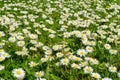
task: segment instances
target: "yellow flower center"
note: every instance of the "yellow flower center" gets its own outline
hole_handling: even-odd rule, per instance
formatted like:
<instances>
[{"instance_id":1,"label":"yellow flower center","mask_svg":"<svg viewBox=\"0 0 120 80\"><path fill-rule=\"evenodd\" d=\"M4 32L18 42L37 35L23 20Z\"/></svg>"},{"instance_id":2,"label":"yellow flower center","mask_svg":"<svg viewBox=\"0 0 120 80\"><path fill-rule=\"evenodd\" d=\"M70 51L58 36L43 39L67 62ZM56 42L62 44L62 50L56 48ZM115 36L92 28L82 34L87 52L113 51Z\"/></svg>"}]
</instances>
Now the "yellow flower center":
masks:
<instances>
[{"instance_id":1,"label":"yellow flower center","mask_svg":"<svg viewBox=\"0 0 120 80\"><path fill-rule=\"evenodd\" d=\"M42 76L42 73L40 72L38 72L37 76L40 77Z\"/></svg>"},{"instance_id":2,"label":"yellow flower center","mask_svg":"<svg viewBox=\"0 0 120 80\"><path fill-rule=\"evenodd\" d=\"M1 53L3 50L0 50Z\"/></svg>"},{"instance_id":3,"label":"yellow flower center","mask_svg":"<svg viewBox=\"0 0 120 80\"><path fill-rule=\"evenodd\" d=\"M114 67L110 69L114 71L116 69Z\"/></svg>"},{"instance_id":4,"label":"yellow flower center","mask_svg":"<svg viewBox=\"0 0 120 80\"><path fill-rule=\"evenodd\" d=\"M2 59L4 58L0 57L0 61L4 60Z\"/></svg>"},{"instance_id":5,"label":"yellow flower center","mask_svg":"<svg viewBox=\"0 0 120 80\"><path fill-rule=\"evenodd\" d=\"M64 63L67 63L68 62L66 58L64 61Z\"/></svg>"},{"instance_id":6,"label":"yellow flower center","mask_svg":"<svg viewBox=\"0 0 120 80\"><path fill-rule=\"evenodd\" d=\"M79 68L79 67L76 63L75 68Z\"/></svg>"},{"instance_id":7,"label":"yellow flower center","mask_svg":"<svg viewBox=\"0 0 120 80\"><path fill-rule=\"evenodd\" d=\"M19 76L22 72L19 70L17 70L16 74L17 73Z\"/></svg>"},{"instance_id":8,"label":"yellow flower center","mask_svg":"<svg viewBox=\"0 0 120 80\"><path fill-rule=\"evenodd\" d=\"M96 78L98 78L98 75L96 74L93 76Z\"/></svg>"},{"instance_id":9,"label":"yellow flower center","mask_svg":"<svg viewBox=\"0 0 120 80\"><path fill-rule=\"evenodd\" d=\"M84 52L80 52L80 54L84 55L85 53Z\"/></svg>"},{"instance_id":10,"label":"yellow flower center","mask_svg":"<svg viewBox=\"0 0 120 80\"><path fill-rule=\"evenodd\" d=\"M33 62L32 66L36 66L38 64L34 63Z\"/></svg>"},{"instance_id":11,"label":"yellow flower center","mask_svg":"<svg viewBox=\"0 0 120 80\"><path fill-rule=\"evenodd\" d=\"M90 68L85 69L89 72L90 72Z\"/></svg>"}]
</instances>

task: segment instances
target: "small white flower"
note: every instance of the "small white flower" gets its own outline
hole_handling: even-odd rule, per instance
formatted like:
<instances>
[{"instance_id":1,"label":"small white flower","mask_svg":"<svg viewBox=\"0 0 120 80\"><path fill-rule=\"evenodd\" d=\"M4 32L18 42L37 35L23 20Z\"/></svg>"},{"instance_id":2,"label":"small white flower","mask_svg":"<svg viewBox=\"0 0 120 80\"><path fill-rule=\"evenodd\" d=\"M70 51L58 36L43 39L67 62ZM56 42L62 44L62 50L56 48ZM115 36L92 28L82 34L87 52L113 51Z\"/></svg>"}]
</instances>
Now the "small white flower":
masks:
<instances>
[{"instance_id":1,"label":"small white flower","mask_svg":"<svg viewBox=\"0 0 120 80\"><path fill-rule=\"evenodd\" d=\"M39 47L43 46L43 43L39 42L36 44L35 43L35 47Z\"/></svg>"},{"instance_id":2,"label":"small white flower","mask_svg":"<svg viewBox=\"0 0 120 80\"><path fill-rule=\"evenodd\" d=\"M50 49L48 50L46 50L45 53L47 55L51 55L52 54L52 50Z\"/></svg>"},{"instance_id":3,"label":"small white flower","mask_svg":"<svg viewBox=\"0 0 120 80\"><path fill-rule=\"evenodd\" d=\"M37 51L37 48L35 47L30 47L29 49L33 51Z\"/></svg>"},{"instance_id":4,"label":"small white flower","mask_svg":"<svg viewBox=\"0 0 120 80\"><path fill-rule=\"evenodd\" d=\"M46 20L46 22L50 23L48 24L52 24L55 23L51 20Z\"/></svg>"},{"instance_id":5,"label":"small white flower","mask_svg":"<svg viewBox=\"0 0 120 80\"><path fill-rule=\"evenodd\" d=\"M84 61L79 64L81 67L84 67L88 65L88 62L86 61Z\"/></svg>"},{"instance_id":6,"label":"small white flower","mask_svg":"<svg viewBox=\"0 0 120 80\"><path fill-rule=\"evenodd\" d=\"M120 79L120 71L117 75Z\"/></svg>"},{"instance_id":7,"label":"small white flower","mask_svg":"<svg viewBox=\"0 0 120 80\"><path fill-rule=\"evenodd\" d=\"M44 14L43 13L42 18L46 19L48 17Z\"/></svg>"},{"instance_id":8,"label":"small white flower","mask_svg":"<svg viewBox=\"0 0 120 80\"><path fill-rule=\"evenodd\" d=\"M14 37L10 37L8 40L11 42L15 42L16 40L16 38Z\"/></svg>"},{"instance_id":9,"label":"small white flower","mask_svg":"<svg viewBox=\"0 0 120 80\"><path fill-rule=\"evenodd\" d=\"M87 73L92 73L93 71L92 67L88 66L87 66L83 69L84 71L84 73L89 74Z\"/></svg>"},{"instance_id":10,"label":"small white flower","mask_svg":"<svg viewBox=\"0 0 120 80\"><path fill-rule=\"evenodd\" d=\"M22 55L22 51L16 51L15 54L20 55Z\"/></svg>"},{"instance_id":11,"label":"small white flower","mask_svg":"<svg viewBox=\"0 0 120 80\"><path fill-rule=\"evenodd\" d=\"M64 38L68 38L72 35L68 32L64 32L66 33L63 33L64 37Z\"/></svg>"},{"instance_id":12,"label":"small white flower","mask_svg":"<svg viewBox=\"0 0 120 80\"><path fill-rule=\"evenodd\" d=\"M64 65L68 65L69 63L69 59L65 58L63 59L61 59L61 64Z\"/></svg>"},{"instance_id":13,"label":"small white flower","mask_svg":"<svg viewBox=\"0 0 120 80\"><path fill-rule=\"evenodd\" d=\"M55 55L58 57L63 57L63 53L59 52Z\"/></svg>"},{"instance_id":14,"label":"small white flower","mask_svg":"<svg viewBox=\"0 0 120 80\"><path fill-rule=\"evenodd\" d=\"M107 50L111 49L111 46L109 44L106 44L104 45L105 49L109 49Z\"/></svg>"},{"instance_id":15,"label":"small white flower","mask_svg":"<svg viewBox=\"0 0 120 80\"><path fill-rule=\"evenodd\" d=\"M2 49L0 49L0 54L4 53L5 51Z\"/></svg>"},{"instance_id":16,"label":"small white flower","mask_svg":"<svg viewBox=\"0 0 120 80\"><path fill-rule=\"evenodd\" d=\"M96 42L94 41L90 41L90 45L95 46L96 44Z\"/></svg>"},{"instance_id":17,"label":"small white flower","mask_svg":"<svg viewBox=\"0 0 120 80\"><path fill-rule=\"evenodd\" d=\"M14 69L12 72L14 76L15 77L20 80L23 80L25 76L25 71L21 68L17 68L19 69Z\"/></svg>"},{"instance_id":18,"label":"small white flower","mask_svg":"<svg viewBox=\"0 0 120 80\"><path fill-rule=\"evenodd\" d=\"M77 51L77 55L80 55L81 57L86 55L87 54L86 50L82 49L80 49Z\"/></svg>"},{"instance_id":19,"label":"small white flower","mask_svg":"<svg viewBox=\"0 0 120 80\"><path fill-rule=\"evenodd\" d=\"M37 44L37 41L35 40L30 40L30 43L35 44Z\"/></svg>"},{"instance_id":20,"label":"small white flower","mask_svg":"<svg viewBox=\"0 0 120 80\"><path fill-rule=\"evenodd\" d=\"M5 66L0 65L0 71L5 69Z\"/></svg>"},{"instance_id":21,"label":"small white flower","mask_svg":"<svg viewBox=\"0 0 120 80\"><path fill-rule=\"evenodd\" d=\"M93 48L89 46L87 46L86 49L86 51L90 53L93 52Z\"/></svg>"},{"instance_id":22,"label":"small white flower","mask_svg":"<svg viewBox=\"0 0 120 80\"><path fill-rule=\"evenodd\" d=\"M110 78L106 78L108 77L101 79L103 80L113 80Z\"/></svg>"},{"instance_id":23,"label":"small white flower","mask_svg":"<svg viewBox=\"0 0 120 80\"><path fill-rule=\"evenodd\" d=\"M92 77L97 78L95 79L100 79L101 78L100 74L96 73L92 73Z\"/></svg>"},{"instance_id":24,"label":"small white flower","mask_svg":"<svg viewBox=\"0 0 120 80\"><path fill-rule=\"evenodd\" d=\"M109 50L110 54L113 54L115 55L119 52L117 50L111 49Z\"/></svg>"},{"instance_id":25,"label":"small white flower","mask_svg":"<svg viewBox=\"0 0 120 80\"><path fill-rule=\"evenodd\" d=\"M44 76L44 72L42 71L37 72L35 73L35 77L40 78L43 76Z\"/></svg>"},{"instance_id":26,"label":"small white flower","mask_svg":"<svg viewBox=\"0 0 120 80\"><path fill-rule=\"evenodd\" d=\"M23 40L25 38L22 36L17 36L15 37L19 40Z\"/></svg>"},{"instance_id":27,"label":"small white flower","mask_svg":"<svg viewBox=\"0 0 120 80\"><path fill-rule=\"evenodd\" d=\"M51 48L56 51L58 50L61 50L62 49L62 45L55 45Z\"/></svg>"},{"instance_id":28,"label":"small white flower","mask_svg":"<svg viewBox=\"0 0 120 80\"><path fill-rule=\"evenodd\" d=\"M97 64L95 65L99 64L99 61L96 59L90 59L90 62L93 64Z\"/></svg>"},{"instance_id":29,"label":"small white flower","mask_svg":"<svg viewBox=\"0 0 120 80\"><path fill-rule=\"evenodd\" d=\"M110 66L109 69L110 72L117 72L117 68L113 66Z\"/></svg>"},{"instance_id":30,"label":"small white flower","mask_svg":"<svg viewBox=\"0 0 120 80\"><path fill-rule=\"evenodd\" d=\"M81 69L80 65L74 63L70 65L72 66L70 67L77 69Z\"/></svg>"},{"instance_id":31,"label":"small white flower","mask_svg":"<svg viewBox=\"0 0 120 80\"><path fill-rule=\"evenodd\" d=\"M17 44L18 46L23 47L25 44L25 42L23 41L18 41Z\"/></svg>"},{"instance_id":32,"label":"small white flower","mask_svg":"<svg viewBox=\"0 0 120 80\"><path fill-rule=\"evenodd\" d=\"M47 46L43 46L43 48L42 46L43 50L47 50L51 49Z\"/></svg>"},{"instance_id":33,"label":"small white flower","mask_svg":"<svg viewBox=\"0 0 120 80\"><path fill-rule=\"evenodd\" d=\"M0 55L6 58L9 58L11 56L7 53L5 52Z\"/></svg>"},{"instance_id":34,"label":"small white flower","mask_svg":"<svg viewBox=\"0 0 120 80\"><path fill-rule=\"evenodd\" d=\"M38 37L38 35L36 34L29 34L29 37L32 39L37 39Z\"/></svg>"},{"instance_id":35,"label":"small white flower","mask_svg":"<svg viewBox=\"0 0 120 80\"><path fill-rule=\"evenodd\" d=\"M29 63L30 67L32 67L32 68L38 65L39 64L32 61Z\"/></svg>"},{"instance_id":36,"label":"small white flower","mask_svg":"<svg viewBox=\"0 0 120 80\"><path fill-rule=\"evenodd\" d=\"M54 34L50 34L49 36L50 38L54 38L56 36Z\"/></svg>"},{"instance_id":37,"label":"small white flower","mask_svg":"<svg viewBox=\"0 0 120 80\"><path fill-rule=\"evenodd\" d=\"M49 59L45 58L41 58L42 63L43 62L45 62Z\"/></svg>"},{"instance_id":38,"label":"small white flower","mask_svg":"<svg viewBox=\"0 0 120 80\"><path fill-rule=\"evenodd\" d=\"M86 40L83 40L87 38L83 38L82 43L85 45L90 45L90 41Z\"/></svg>"}]
</instances>

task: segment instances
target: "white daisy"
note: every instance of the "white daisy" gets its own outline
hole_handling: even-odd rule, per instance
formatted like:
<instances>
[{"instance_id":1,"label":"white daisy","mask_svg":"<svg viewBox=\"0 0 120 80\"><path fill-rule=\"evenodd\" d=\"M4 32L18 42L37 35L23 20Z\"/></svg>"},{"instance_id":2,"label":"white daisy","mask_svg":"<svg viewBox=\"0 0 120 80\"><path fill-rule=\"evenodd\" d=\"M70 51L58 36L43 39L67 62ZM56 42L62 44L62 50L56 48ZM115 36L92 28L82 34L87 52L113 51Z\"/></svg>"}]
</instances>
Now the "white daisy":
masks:
<instances>
[{"instance_id":1,"label":"white daisy","mask_svg":"<svg viewBox=\"0 0 120 80\"><path fill-rule=\"evenodd\" d=\"M110 44L106 44L104 45L105 49L109 49L107 50L111 49L111 45Z\"/></svg>"},{"instance_id":2,"label":"white daisy","mask_svg":"<svg viewBox=\"0 0 120 80\"><path fill-rule=\"evenodd\" d=\"M43 76L44 76L44 72L42 71L38 71L40 72L35 72L35 77L40 78Z\"/></svg>"},{"instance_id":3,"label":"white daisy","mask_svg":"<svg viewBox=\"0 0 120 80\"><path fill-rule=\"evenodd\" d=\"M111 49L109 50L110 54L113 54L115 55L119 52L117 50Z\"/></svg>"},{"instance_id":4,"label":"white daisy","mask_svg":"<svg viewBox=\"0 0 120 80\"><path fill-rule=\"evenodd\" d=\"M25 42L23 41L18 41L17 44L18 46L23 47L25 44Z\"/></svg>"},{"instance_id":5,"label":"white daisy","mask_svg":"<svg viewBox=\"0 0 120 80\"><path fill-rule=\"evenodd\" d=\"M32 61L29 63L29 64L31 68L32 68L38 65L39 64Z\"/></svg>"},{"instance_id":6,"label":"white daisy","mask_svg":"<svg viewBox=\"0 0 120 80\"><path fill-rule=\"evenodd\" d=\"M80 49L77 51L77 55L82 56L80 57L87 55L87 51L83 49Z\"/></svg>"},{"instance_id":7,"label":"white daisy","mask_svg":"<svg viewBox=\"0 0 120 80\"><path fill-rule=\"evenodd\" d=\"M93 71L92 67L88 66L87 66L83 69L84 71L84 73L89 74L87 73L92 73Z\"/></svg>"},{"instance_id":8,"label":"white daisy","mask_svg":"<svg viewBox=\"0 0 120 80\"><path fill-rule=\"evenodd\" d=\"M95 79L100 79L101 78L100 74L96 73L92 73L92 77L97 78Z\"/></svg>"},{"instance_id":9,"label":"white daisy","mask_svg":"<svg viewBox=\"0 0 120 80\"><path fill-rule=\"evenodd\" d=\"M89 46L87 46L86 49L86 51L90 53L93 52L93 48Z\"/></svg>"},{"instance_id":10,"label":"white daisy","mask_svg":"<svg viewBox=\"0 0 120 80\"><path fill-rule=\"evenodd\" d=\"M117 72L117 68L114 66L110 66L109 69L110 72Z\"/></svg>"},{"instance_id":11,"label":"white daisy","mask_svg":"<svg viewBox=\"0 0 120 80\"><path fill-rule=\"evenodd\" d=\"M19 80L23 80L25 77L25 71L21 68L17 68L19 69L13 69L12 74L13 72L14 77L15 77Z\"/></svg>"},{"instance_id":12,"label":"white daisy","mask_svg":"<svg viewBox=\"0 0 120 80\"><path fill-rule=\"evenodd\" d=\"M65 58L64 59L60 59L62 60L60 61L62 65L68 65L69 63L69 59Z\"/></svg>"}]
</instances>

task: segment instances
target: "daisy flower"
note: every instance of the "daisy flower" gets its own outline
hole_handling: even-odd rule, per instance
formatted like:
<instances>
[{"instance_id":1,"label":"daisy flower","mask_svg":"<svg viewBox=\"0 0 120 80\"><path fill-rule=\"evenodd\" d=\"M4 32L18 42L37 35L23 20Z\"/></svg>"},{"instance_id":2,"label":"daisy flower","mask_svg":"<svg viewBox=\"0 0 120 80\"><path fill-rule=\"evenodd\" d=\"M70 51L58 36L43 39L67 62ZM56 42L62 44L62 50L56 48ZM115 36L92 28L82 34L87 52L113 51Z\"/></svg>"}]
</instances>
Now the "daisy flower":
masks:
<instances>
[{"instance_id":1,"label":"daisy flower","mask_svg":"<svg viewBox=\"0 0 120 80\"><path fill-rule=\"evenodd\" d=\"M38 65L39 64L32 61L29 63L29 64L31 68L32 68Z\"/></svg>"},{"instance_id":2,"label":"daisy flower","mask_svg":"<svg viewBox=\"0 0 120 80\"><path fill-rule=\"evenodd\" d=\"M87 46L86 49L86 51L90 53L93 52L93 48L89 46Z\"/></svg>"},{"instance_id":3,"label":"daisy flower","mask_svg":"<svg viewBox=\"0 0 120 80\"><path fill-rule=\"evenodd\" d=\"M63 59L61 59L61 64L64 65L68 65L69 61L69 59L65 58Z\"/></svg>"},{"instance_id":4,"label":"daisy flower","mask_svg":"<svg viewBox=\"0 0 120 80\"><path fill-rule=\"evenodd\" d=\"M77 69L81 69L81 67L77 64L73 63L72 65L71 63L71 67Z\"/></svg>"},{"instance_id":5,"label":"daisy flower","mask_svg":"<svg viewBox=\"0 0 120 80\"><path fill-rule=\"evenodd\" d=\"M25 42L23 41L18 41L17 44L18 46L23 47L25 44Z\"/></svg>"},{"instance_id":6,"label":"daisy flower","mask_svg":"<svg viewBox=\"0 0 120 80\"><path fill-rule=\"evenodd\" d=\"M37 39L38 37L38 35L36 34L29 34L29 37L32 39Z\"/></svg>"},{"instance_id":7,"label":"daisy flower","mask_svg":"<svg viewBox=\"0 0 120 80\"><path fill-rule=\"evenodd\" d=\"M86 55L87 53L87 51L83 49L79 49L77 52L77 55L81 56L81 57Z\"/></svg>"},{"instance_id":8,"label":"daisy flower","mask_svg":"<svg viewBox=\"0 0 120 80\"><path fill-rule=\"evenodd\" d=\"M117 72L117 68L114 66L110 66L109 69L110 72Z\"/></svg>"},{"instance_id":9,"label":"daisy flower","mask_svg":"<svg viewBox=\"0 0 120 80\"><path fill-rule=\"evenodd\" d=\"M43 76L44 76L44 72L42 71L38 71L40 72L35 72L35 77L40 78Z\"/></svg>"},{"instance_id":10,"label":"daisy flower","mask_svg":"<svg viewBox=\"0 0 120 80\"><path fill-rule=\"evenodd\" d=\"M100 79L101 78L100 74L96 73L92 73L92 77L97 78L95 79Z\"/></svg>"},{"instance_id":11,"label":"daisy flower","mask_svg":"<svg viewBox=\"0 0 120 80\"><path fill-rule=\"evenodd\" d=\"M72 35L68 32L64 32L64 34L63 32L64 38L68 38Z\"/></svg>"},{"instance_id":12,"label":"daisy flower","mask_svg":"<svg viewBox=\"0 0 120 80\"><path fill-rule=\"evenodd\" d=\"M16 38L14 37L10 37L8 40L11 42L15 42L16 40Z\"/></svg>"},{"instance_id":13,"label":"daisy flower","mask_svg":"<svg viewBox=\"0 0 120 80\"><path fill-rule=\"evenodd\" d=\"M17 68L19 69L13 69L12 74L13 72L13 76L17 78L19 80L23 80L25 77L25 71L21 68Z\"/></svg>"},{"instance_id":14,"label":"daisy flower","mask_svg":"<svg viewBox=\"0 0 120 80\"><path fill-rule=\"evenodd\" d=\"M88 66L87 66L83 69L84 71L84 73L89 74L87 73L92 73L93 71L92 67Z\"/></svg>"},{"instance_id":15,"label":"daisy flower","mask_svg":"<svg viewBox=\"0 0 120 80\"><path fill-rule=\"evenodd\" d=\"M105 49L109 49L107 50L111 49L111 45L110 44L106 44L104 45Z\"/></svg>"},{"instance_id":16,"label":"daisy flower","mask_svg":"<svg viewBox=\"0 0 120 80\"><path fill-rule=\"evenodd\" d=\"M55 55L58 57L59 57L59 58L64 56L63 53L59 52Z\"/></svg>"},{"instance_id":17,"label":"daisy flower","mask_svg":"<svg viewBox=\"0 0 120 80\"><path fill-rule=\"evenodd\" d=\"M115 54L115 55L119 52L117 50L111 49L109 50L110 54Z\"/></svg>"}]
</instances>

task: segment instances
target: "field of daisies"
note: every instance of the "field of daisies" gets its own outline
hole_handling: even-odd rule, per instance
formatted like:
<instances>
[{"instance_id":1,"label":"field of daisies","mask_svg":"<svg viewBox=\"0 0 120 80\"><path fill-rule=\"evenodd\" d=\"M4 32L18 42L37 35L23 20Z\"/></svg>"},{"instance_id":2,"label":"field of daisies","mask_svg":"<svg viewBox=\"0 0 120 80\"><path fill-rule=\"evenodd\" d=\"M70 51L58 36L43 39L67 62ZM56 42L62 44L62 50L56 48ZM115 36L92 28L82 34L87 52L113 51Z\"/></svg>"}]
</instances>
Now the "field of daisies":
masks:
<instances>
[{"instance_id":1,"label":"field of daisies","mask_svg":"<svg viewBox=\"0 0 120 80\"><path fill-rule=\"evenodd\" d=\"M0 80L120 80L120 0L0 0Z\"/></svg>"}]
</instances>

